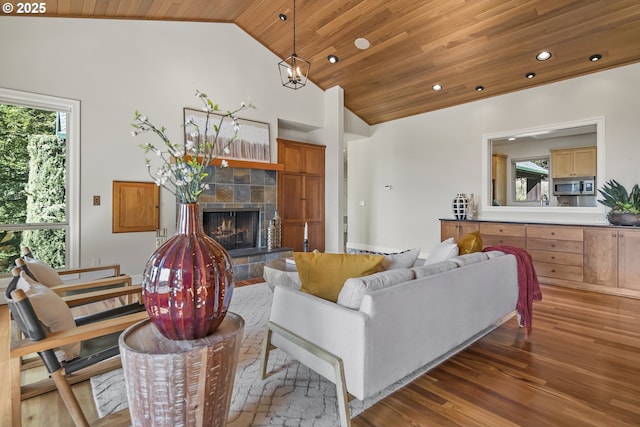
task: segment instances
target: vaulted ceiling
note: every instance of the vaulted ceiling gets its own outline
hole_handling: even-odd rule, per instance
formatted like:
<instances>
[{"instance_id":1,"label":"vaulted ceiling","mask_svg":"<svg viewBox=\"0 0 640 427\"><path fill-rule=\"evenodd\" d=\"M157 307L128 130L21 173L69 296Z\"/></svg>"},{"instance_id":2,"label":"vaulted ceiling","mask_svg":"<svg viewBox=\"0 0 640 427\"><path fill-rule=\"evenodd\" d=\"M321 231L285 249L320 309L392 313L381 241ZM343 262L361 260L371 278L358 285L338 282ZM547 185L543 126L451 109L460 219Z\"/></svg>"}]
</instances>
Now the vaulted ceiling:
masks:
<instances>
[{"instance_id":1,"label":"vaulted ceiling","mask_svg":"<svg viewBox=\"0 0 640 427\"><path fill-rule=\"evenodd\" d=\"M323 90L338 85L344 89L346 107L371 125L591 73L640 61L640 0L296 0L296 54L311 62L310 79ZM290 56L293 49L293 0L50 0L45 3L47 16L219 22L233 22L282 59ZM366 38L370 43L370 49L360 50L353 43L358 38ZM544 62L536 60L536 54L543 50L551 51L552 57ZM331 54L338 56L340 61L332 65L326 58ZM596 53L602 56L596 63L588 58ZM277 16L282 12L290 18L282 22ZM275 65L264 72L277 74ZM431 89L435 83L443 87L437 92ZM524 77L529 72L535 72L535 78Z\"/></svg>"}]
</instances>

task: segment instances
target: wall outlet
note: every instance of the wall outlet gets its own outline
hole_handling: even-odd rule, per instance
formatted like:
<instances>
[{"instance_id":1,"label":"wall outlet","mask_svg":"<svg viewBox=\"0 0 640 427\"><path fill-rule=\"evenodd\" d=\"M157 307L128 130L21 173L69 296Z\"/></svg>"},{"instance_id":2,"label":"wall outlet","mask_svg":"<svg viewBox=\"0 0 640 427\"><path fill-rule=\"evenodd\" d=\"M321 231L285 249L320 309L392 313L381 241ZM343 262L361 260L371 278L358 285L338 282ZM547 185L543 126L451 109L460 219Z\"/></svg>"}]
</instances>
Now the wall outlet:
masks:
<instances>
[{"instance_id":1,"label":"wall outlet","mask_svg":"<svg viewBox=\"0 0 640 427\"><path fill-rule=\"evenodd\" d=\"M99 195L94 195L93 198L93 205L95 206L99 206L101 203L101 199Z\"/></svg>"}]
</instances>

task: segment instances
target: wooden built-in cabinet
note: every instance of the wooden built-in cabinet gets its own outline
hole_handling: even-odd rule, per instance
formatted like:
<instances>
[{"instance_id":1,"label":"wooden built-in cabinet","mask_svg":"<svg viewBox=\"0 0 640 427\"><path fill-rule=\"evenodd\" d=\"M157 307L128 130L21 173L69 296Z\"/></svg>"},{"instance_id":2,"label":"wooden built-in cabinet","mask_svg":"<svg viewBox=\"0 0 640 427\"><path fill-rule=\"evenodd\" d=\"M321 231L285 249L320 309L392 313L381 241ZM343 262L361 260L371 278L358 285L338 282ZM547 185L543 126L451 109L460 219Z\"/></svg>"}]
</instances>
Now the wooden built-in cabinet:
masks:
<instances>
[{"instance_id":1,"label":"wooden built-in cabinet","mask_svg":"<svg viewBox=\"0 0 640 427\"><path fill-rule=\"evenodd\" d=\"M517 247L521 248L525 248L525 226L521 224L505 223L497 223L481 222L479 227L484 246L497 246L504 245Z\"/></svg>"},{"instance_id":2,"label":"wooden built-in cabinet","mask_svg":"<svg viewBox=\"0 0 640 427\"><path fill-rule=\"evenodd\" d=\"M583 281L583 229L578 227L526 225L526 248L532 257L536 271L539 276L578 281Z\"/></svg>"},{"instance_id":3,"label":"wooden built-in cabinet","mask_svg":"<svg viewBox=\"0 0 640 427\"><path fill-rule=\"evenodd\" d=\"M448 239L452 237L454 238L456 242L466 234L480 230L479 229L479 224L475 222L462 221L452 220L441 220L441 239L444 240Z\"/></svg>"},{"instance_id":4,"label":"wooden built-in cabinet","mask_svg":"<svg viewBox=\"0 0 640 427\"><path fill-rule=\"evenodd\" d=\"M325 244L325 207L324 202L325 146L281 139L277 139L278 145L278 163L283 164L283 170L279 172L278 187L278 207L282 222L282 246L291 247L295 251L304 251L304 226L307 222L308 228L309 250L317 249L324 252Z\"/></svg>"},{"instance_id":5,"label":"wooden built-in cabinet","mask_svg":"<svg viewBox=\"0 0 640 427\"><path fill-rule=\"evenodd\" d=\"M584 281L603 286L636 289L640 290L640 263L638 259L640 252L640 230L617 228L610 228L598 229L585 229L584 252L585 250Z\"/></svg>"},{"instance_id":6,"label":"wooden built-in cabinet","mask_svg":"<svg viewBox=\"0 0 640 427\"><path fill-rule=\"evenodd\" d=\"M541 283L563 286L637 298L640 298L640 263L637 259L640 252L640 229L610 226L589 226L550 224L532 224L507 222L441 220L441 240L454 236L458 241L464 234L479 229L484 247L503 245L520 247L526 249L533 259L535 269Z\"/></svg>"},{"instance_id":7,"label":"wooden built-in cabinet","mask_svg":"<svg viewBox=\"0 0 640 427\"><path fill-rule=\"evenodd\" d=\"M503 206L507 204L507 154L495 153L492 156L492 201L495 201L499 205Z\"/></svg>"},{"instance_id":8,"label":"wooden built-in cabinet","mask_svg":"<svg viewBox=\"0 0 640 427\"><path fill-rule=\"evenodd\" d=\"M567 149L551 150L551 170L553 178L581 177L596 176L597 164L597 153L596 146L583 147Z\"/></svg>"}]
</instances>

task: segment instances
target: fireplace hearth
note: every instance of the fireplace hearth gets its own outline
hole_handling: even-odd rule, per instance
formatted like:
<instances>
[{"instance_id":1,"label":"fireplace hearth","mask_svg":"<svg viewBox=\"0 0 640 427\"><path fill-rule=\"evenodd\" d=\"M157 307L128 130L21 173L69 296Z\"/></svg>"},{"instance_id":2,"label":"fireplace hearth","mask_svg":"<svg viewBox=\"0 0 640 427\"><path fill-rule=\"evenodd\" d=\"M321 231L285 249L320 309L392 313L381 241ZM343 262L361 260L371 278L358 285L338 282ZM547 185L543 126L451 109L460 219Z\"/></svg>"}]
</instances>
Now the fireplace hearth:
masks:
<instances>
[{"instance_id":1,"label":"fireplace hearth","mask_svg":"<svg viewBox=\"0 0 640 427\"><path fill-rule=\"evenodd\" d=\"M203 227L206 234L213 238L227 250L233 250L259 247L259 227L260 211L257 209L203 209Z\"/></svg>"}]
</instances>

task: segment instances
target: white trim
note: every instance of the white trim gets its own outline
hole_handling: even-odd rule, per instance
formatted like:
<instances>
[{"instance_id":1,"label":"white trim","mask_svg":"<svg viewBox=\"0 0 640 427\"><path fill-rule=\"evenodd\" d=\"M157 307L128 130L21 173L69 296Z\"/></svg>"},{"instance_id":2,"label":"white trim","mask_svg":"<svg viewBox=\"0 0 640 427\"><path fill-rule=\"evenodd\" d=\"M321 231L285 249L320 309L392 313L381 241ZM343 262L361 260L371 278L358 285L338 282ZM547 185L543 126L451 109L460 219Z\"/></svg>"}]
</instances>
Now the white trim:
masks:
<instances>
[{"instance_id":1,"label":"white trim","mask_svg":"<svg viewBox=\"0 0 640 427\"><path fill-rule=\"evenodd\" d=\"M0 88L0 103L8 104L68 113L67 122L67 188L68 192L67 203L67 221L69 225L67 239L67 253L68 267L77 267L79 263L80 227L80 134L80 101L9 89Z\"/></svg>"},{"instance_id":2,"label":"white trim","mask_svg":"<svg viewBox=\"0 0 640 427\"><path fill-rule=\"evenodd\" d=\"M597 154L597 165L596 188L600 188L604 184L605 178L605 118L600 116L592 118L521 129L497 132L482 135L482 212L501 213L517 212L522 213L529 212L537 214L547 212L566 214L570 216L589 213L604 214L605 208L601 205L594 207L565 207L513 206L501 206L497 207L491 205L491 181L490 176L492 167L491 144L492 139L503 138L518 134L525 134L591 125L596 125ZM579 223L579 218L573 218Z\"/></svg>"}]
</instances>

